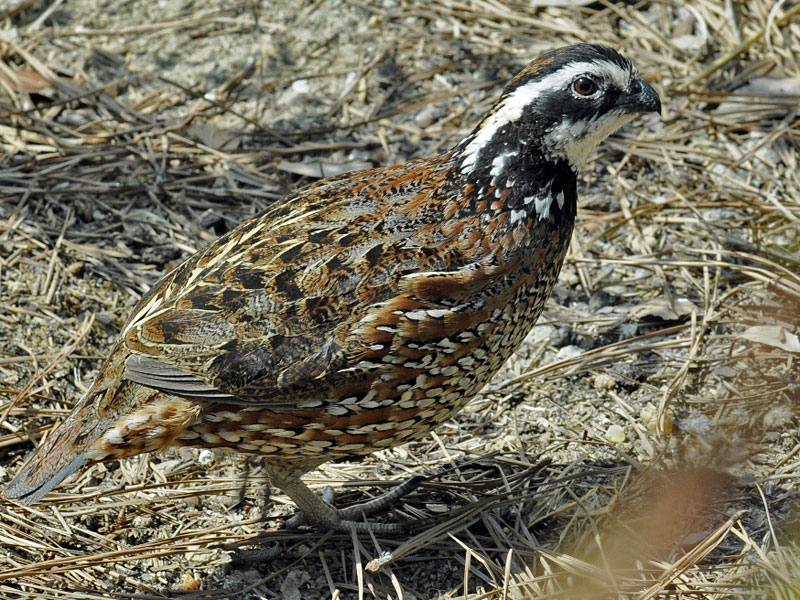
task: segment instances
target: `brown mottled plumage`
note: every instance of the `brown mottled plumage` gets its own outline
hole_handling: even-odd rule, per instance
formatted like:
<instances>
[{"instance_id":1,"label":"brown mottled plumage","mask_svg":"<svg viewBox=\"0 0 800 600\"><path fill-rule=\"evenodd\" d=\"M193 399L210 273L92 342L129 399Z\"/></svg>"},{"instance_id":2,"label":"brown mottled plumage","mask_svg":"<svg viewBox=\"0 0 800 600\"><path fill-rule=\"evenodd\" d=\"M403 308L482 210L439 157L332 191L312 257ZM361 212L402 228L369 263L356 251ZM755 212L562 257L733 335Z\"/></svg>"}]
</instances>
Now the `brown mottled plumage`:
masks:
<instances>
[{"instance_id":1,"label":"brown mottled plumage","mask_svg":"<svg viewBox=\"0 0 800 600\"><path fill-rule=\"evenodd\" d=\"M661 110L657 94L615 50L593 45L577 45L554 51L534 61L512 80L495 106L474 131L447 153L394 166L350 173L308 186L245 222L167 274L136 306L96 381L65 422L28 459L5 494L32 504L85 462L130 456L174 444L232 449L262 455L274 482L293 498L309 522L342 529L358 511L338 511L309 491L299 476L336 456L362 455L422 437L461 408L493 376L532 328L557 278L570 239L576 210L576 169L597 143L638 113Z\"/></svg>"}]
</instances>

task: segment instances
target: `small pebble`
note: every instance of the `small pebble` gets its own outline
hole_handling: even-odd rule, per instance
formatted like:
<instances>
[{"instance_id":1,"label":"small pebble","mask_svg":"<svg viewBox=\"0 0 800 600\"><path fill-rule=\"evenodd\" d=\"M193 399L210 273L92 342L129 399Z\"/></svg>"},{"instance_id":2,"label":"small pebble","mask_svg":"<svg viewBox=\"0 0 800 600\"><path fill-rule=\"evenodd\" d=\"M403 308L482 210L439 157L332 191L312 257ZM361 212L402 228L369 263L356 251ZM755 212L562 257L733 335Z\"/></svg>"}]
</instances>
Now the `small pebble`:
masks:
<instances>
[{"instance_id":1,"label":"small pebble","mask_svg":"<svg viewBox=\"0 0 800 600\"><path fill-rule=\"evenodd\" d=\"M208 449L203 449L199 454L198 461L201 465L206 467L211 466L214 462L214 452Z\"/></svg>"},{"instance_id":2,"label":"small pebble","mask_svg":"<svg viewBox=\"0 0 800 600\"><path fill-rule=\"evenodd\" d=\"M182 580L182 588L187 591L195 591L199 589L200 585L199 581L195 578L193 574L189 573L184 573Z\"/></svg>"},{"instance_id":3,"label":"small pebble","mask_svg":"<svg viewBox=\"0 0 800 600\"><path fill-rule=\"evenodd\" d=\"M636 336L638 332L638 324L628 322L630 323L623 323L620 327L620 341L624 340L629 339Z\"/></svg>"},{"instance_id":4,"label":"small pebble","mask_svg":"<svg viewBox=\"0 0 800 600\"><path fill-rule=\"evenodd\" d=\"M561 326L554 329L550 337L550 344L556 348L561 348L569 344L571 337L572 331L569 326Z\"/></svg>"},{"instance_id":5,"label":"small pebble","mask_svg":"<svg viewBox=\"0 0 800 600\"><path fill-rule=\"evenodd\" d=\"M599 373L593 378L593 383L596 390L601 391L607 391L615 389L617 384L616 379L611 375L607 373Z\"/></svg>"},{"instance_id":6,"label":"small pebble","mask_svg":"<svg viewBox=\"0 0 800 600\"><path fill-rule=\"evenodd\" d=\"M139 515L133 518L132 524L134 528L138 529L142 529L152 527L153 523L153 517L149 515Z\"/></svg>"},{"instance_id":7,"label":"small pebble","mask_svg":"<svg viewBox=\"0 0 800 600\"><path fill-rule=\"evenodd\" d=\"M600 309L618 302L619 298L601 289L594 292L589 299L588 304L589 309L594 313Z\"/></svg>"},{"instance_id":8,"label":"small pebble","mask_svg":"<svg viewBox=\"0 0 800 600\"><path fill-rule=\"evenodd\" d=\"M572 345L568 345L559 349L554 358L554 362L569 359L580 355L584 353L583 349L577 346Z\"/></svg>"},{"instance_id":9,"label":"small pebble","mask_svg":"<svg viewBox=\"0 0 800 600\"><path fill-rule=\"evenodd\" d=\"M606 433L605 438L609 441L616 444L623 443L626 439L626 435L624 430L621 426L614 424L609 427Z\"/></svg>"},{"instance_id":10,"label":"small pebble","mask_svg":"<svg viewBox=\"0 0 800 600\"><path fill-rule=\"evenodd\" d=\"M639 417L641 421L650 432L655 433L658 428L658 414L657 407L652 404L647 404L641 409ZM664 433L667 435L671 435L673 427L673 419L667 414L664 425Z\"/></svg>"}]
</instances>

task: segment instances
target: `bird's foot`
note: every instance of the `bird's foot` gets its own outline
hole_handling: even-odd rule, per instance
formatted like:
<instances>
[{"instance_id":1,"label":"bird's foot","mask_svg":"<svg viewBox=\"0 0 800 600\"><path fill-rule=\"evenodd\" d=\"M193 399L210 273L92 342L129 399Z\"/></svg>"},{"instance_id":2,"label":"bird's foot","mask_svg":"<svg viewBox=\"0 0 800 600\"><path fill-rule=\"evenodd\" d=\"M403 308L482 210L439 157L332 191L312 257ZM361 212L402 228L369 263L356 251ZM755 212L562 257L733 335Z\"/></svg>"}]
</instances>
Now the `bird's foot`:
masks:
<instances>
[{"instance_id":1,"label":"bird's foot","mask_svg":"<svg viewBox=\"0 0 800 600\"><path fill-rule=\"evenodd\" d=\"M297 504L301 511L283 523L282 528L293 529L303 525L310 525L319 529L328 529L340 532L350 532L353 528L360 533L371 531L379 535L406 533L406 526L398 523L370 523L365 521L364 517L385 509L398 500L418 487L426 479L422 476L414 476L395 487L385 494L366 502L340 509L333 507L334 491L329 485L323 488L321 497L313 493L301 482L297 482L302 488L298 487L293 481L288 487L284 484L282 488ZM313 500L305 493L307 492L313 496Z\"/></svg>"}]
</instances>

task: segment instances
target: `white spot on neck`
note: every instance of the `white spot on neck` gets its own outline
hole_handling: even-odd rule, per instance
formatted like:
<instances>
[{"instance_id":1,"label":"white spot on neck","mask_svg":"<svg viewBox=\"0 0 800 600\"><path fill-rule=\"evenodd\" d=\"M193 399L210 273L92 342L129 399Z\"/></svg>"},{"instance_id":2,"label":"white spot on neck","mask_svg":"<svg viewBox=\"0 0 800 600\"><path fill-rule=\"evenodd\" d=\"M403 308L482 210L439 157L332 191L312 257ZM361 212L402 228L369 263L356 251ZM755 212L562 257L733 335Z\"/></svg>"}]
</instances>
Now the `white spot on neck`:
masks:
<instances>
[{"instance_id":1,"label":"white spot on neck","mask_svg":"<svg viewBox=\"0 0 800 600\"><path fill-rule=\"evenodd\" d=\"M523 220L528 214L526 210L520 209L514 209L511 213L511 224L515 224Z\"/></svg>"},{"instance_id":2,"label":"white spot on neck","mask_svg":"<svg viewBox=\"0 0 800 600\"><path fill-rule=\"evenodd\" d=\"M534 200L534 206L540 221L544 219L549 217L550 212L550 208L553 199L551 194L547 193L545 195L538 197Z\"/></svg>"},{"instance_id":3,"label":"white spot on neck","mask_svg":"<svg viewBox=\"0 0 800 600\"><path fill-rule=\"evenodd\" d=\"M538 220L540 221L550 216L550 209L553 199L552 193L549 190L539 195L525 197L523 200L526 205L533 203ZM563 201L564 199L563 192L559 192L559 207L563 207Z\"/></svg>"},{"instance_id":4,"label":"white spot on neck","mask_svg":"<svg viewBox=\"0 0 800 600\"><path fill-rule=\"evenodd\" d=\"M509 158L519 155L517 150L500 154L495 157L492 162L492 167L489 174L492 176L492 186L496 185L497 179L503 172Z\"/></svg>"}]
</instances>

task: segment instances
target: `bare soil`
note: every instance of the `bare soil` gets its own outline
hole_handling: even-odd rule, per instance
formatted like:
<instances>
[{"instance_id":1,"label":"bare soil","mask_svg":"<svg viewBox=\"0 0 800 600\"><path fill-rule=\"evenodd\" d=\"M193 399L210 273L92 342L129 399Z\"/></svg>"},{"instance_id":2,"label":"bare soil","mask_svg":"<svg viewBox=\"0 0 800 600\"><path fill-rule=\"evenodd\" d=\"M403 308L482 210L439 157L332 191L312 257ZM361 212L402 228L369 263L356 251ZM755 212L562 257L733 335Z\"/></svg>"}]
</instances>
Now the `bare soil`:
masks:
<instances>
[{"instance_id":1,"label":"bare soil","mask_svg":"<svg viewBox=\"0 0 800 600\"><path fill-rule=\"evenodd\" d=\"M334 486L339 504L368 500L409 475L427 475L427 482L384 518L413 523L408 537L364 537L278 529L295 507L263 477L256 459L183 449L85 468L32 509L0 499L0 599L69 598L520 598L798 597L797 511L800 296L800 134L800 18L797 4L764 1L685 3L498 2L494 0L269 1L7 0L0 14L0 485L10 480L24 457L65 415L91 382L130 309L165 270L288 192L321 176L433 154L454 144L478 122L509 78L546 48L581 41L607 43L629 55L661 93L665 114L636 120L602 146L584 172L577 229L566 265L548 308L521 348L469 408L426 439L352 462L328 463L305 479L314 487ZM395 554L378 572L366 568L388 550Z\"/></svg>"}]
</instances>

